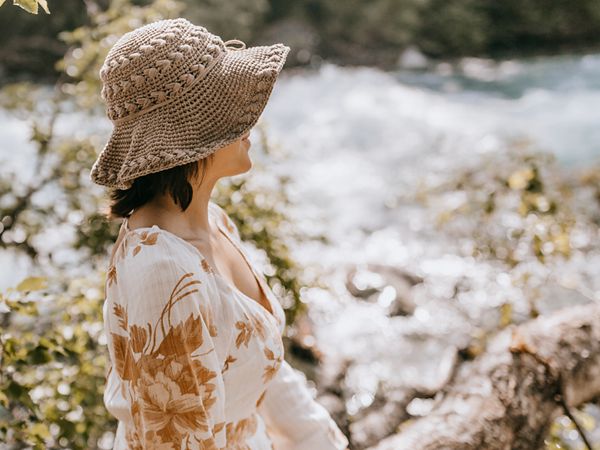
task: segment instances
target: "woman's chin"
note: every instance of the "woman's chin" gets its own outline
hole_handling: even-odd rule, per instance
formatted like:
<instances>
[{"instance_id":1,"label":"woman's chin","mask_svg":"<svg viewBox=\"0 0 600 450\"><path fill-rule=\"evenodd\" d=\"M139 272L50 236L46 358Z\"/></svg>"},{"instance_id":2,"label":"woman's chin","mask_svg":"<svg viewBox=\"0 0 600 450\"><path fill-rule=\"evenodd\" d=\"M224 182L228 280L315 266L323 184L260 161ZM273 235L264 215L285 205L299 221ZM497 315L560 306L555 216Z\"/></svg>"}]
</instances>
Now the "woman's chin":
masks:
<instances>
[{"instance_id":1,"label":"woman's chin","mask_svg":"<svg viewBox=\"0 0 600 450\"><path fill-rule=\"evenodd\" d=\"M253 163L249 155L247 155L241 159L239 166L241 168L239 173L243 173L247 172L252 168L253 164Z\"/></svg>"}]
</instances>

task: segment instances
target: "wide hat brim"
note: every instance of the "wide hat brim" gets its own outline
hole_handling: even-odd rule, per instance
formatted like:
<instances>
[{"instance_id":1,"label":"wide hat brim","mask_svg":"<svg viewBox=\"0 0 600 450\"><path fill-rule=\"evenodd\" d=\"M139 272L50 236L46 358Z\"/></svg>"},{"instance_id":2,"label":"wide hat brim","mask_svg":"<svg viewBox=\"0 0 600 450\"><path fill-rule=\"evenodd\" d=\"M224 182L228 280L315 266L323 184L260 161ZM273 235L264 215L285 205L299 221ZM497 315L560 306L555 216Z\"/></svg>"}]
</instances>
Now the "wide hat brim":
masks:
<instances>
[{"instance_id":1,"label":"wide hat brim","mask_svg":"<svg viewBox=\"0 0 600 450\"><path fill-rule=\"evenodd\" d=\"M124 121L116 121L108 141L91 169L90 178L94 183L120 189L130 189L135 178L199 160L238 139L255 126L265 107L291 47L278 43L273 45L244 48L226 48L221 58L211 68L205 77L181 95L166 104Z\"/></svg>"}]
</instances>

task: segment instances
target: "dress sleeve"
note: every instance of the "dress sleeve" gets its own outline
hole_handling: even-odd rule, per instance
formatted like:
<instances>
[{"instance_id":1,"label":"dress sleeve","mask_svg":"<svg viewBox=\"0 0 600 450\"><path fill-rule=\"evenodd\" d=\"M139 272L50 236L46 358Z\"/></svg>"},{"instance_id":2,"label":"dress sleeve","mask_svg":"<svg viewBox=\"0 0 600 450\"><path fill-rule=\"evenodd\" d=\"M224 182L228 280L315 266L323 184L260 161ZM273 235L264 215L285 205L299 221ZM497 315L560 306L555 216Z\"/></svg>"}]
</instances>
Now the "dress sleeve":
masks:
<instances>
[{"instance_id":1,"label":"dress sleeve","mask_svg":"<svg viewBox=\"0 0 600 450\"><path fill-rule=\"evenodd\" d=\"M217 298L211 290L210 279L198 263L196 267L176 253L177 249L168 244L168 236L162 233L145 232L131 237L140 236L138 244L133 244L113 275L113 280L119 287L112 309L113 321L111 328L110 350L115 361L114 368L123 380L128 381L125 395L131 414L132 421L127 428L126 437L128 448L145 449L165 448L207 449L226 448L225 411L225 395L220 358L217 351L221 330L214 318L218 313Z\"/></svg>"},{"instance_id":2,"label":"dress sleeve","mask_svg":"<svg viewBox=\"0 0 600 450\"><path fill-rule=\"evenodd\" d=\"M265 422L267 429L276 449L281 450L344 450L348 448L349 442L325 408L313 398L302 374L284 359L278 371L267 388L258 409Z\"/></svg>"}]
</instances>

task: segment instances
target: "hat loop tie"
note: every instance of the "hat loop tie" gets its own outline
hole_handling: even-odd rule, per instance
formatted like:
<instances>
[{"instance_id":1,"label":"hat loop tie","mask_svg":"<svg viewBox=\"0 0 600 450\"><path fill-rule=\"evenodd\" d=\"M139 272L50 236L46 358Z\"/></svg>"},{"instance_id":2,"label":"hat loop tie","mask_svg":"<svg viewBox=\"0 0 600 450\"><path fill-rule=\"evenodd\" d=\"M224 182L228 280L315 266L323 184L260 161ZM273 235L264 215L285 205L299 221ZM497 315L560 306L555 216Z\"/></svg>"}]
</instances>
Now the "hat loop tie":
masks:
<instances>
[{"instance_id":1,"label":"hat loop tie","mask_svg":"<svg viewBox=\"0 0 600 450\"><path fill-rule=\"evenodd\" d=\"M231 39L224 42L224 43L226 47L235 50L241 50L246 48L246 44L242 41L237 39ZM240 47L236 47L232 45L234 44L239 44L242 46Z\"/></svg>"}]
</instances>

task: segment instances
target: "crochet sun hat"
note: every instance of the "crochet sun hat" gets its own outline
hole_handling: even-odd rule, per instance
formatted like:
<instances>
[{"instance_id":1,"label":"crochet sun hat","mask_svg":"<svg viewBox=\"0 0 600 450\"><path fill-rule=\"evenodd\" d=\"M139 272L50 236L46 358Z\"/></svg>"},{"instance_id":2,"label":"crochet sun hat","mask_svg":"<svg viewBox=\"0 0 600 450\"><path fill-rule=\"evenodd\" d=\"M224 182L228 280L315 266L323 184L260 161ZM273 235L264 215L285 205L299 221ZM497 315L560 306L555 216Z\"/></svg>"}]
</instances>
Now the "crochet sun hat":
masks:
<instances>
[{"instance_id":1,"label":"crochet sun hat","mask_svg":"<svg viewBox=\"0 0 600 450\"><path fill-rule=\"evenodd\" d=\"M99 73L102 84L101 96L106 105L106 112L113 125L112 134L91 168L90 178L96 184L123 189L130 188L135 178L202 159L241 137L255 125L265 107L290 48L282 43L246 48L245 42L235 39L225 41L202 26L195 25L183 18L156 21L138 28L123 35L110 50Z\"/></svg>"}]
</instances>

